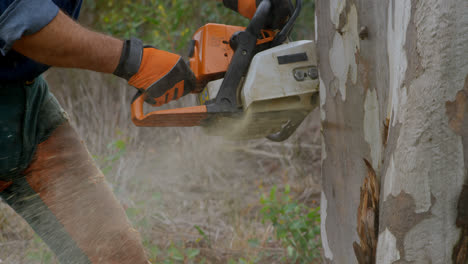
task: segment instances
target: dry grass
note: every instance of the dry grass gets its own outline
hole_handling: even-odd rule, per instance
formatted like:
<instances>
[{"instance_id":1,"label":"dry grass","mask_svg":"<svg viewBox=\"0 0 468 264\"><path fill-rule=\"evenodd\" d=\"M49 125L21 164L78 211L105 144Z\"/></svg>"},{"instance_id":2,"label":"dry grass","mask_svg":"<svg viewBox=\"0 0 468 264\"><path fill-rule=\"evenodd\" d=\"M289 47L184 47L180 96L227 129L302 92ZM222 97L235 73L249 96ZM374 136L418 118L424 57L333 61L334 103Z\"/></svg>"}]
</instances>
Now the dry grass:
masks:
<instances>
[{"instance_id":1,"label":"dry grass","mask_svg":"<svg viewBox=\"0 0 468 264\"><path fill-rule=\"evenodd\" d=\"M69 114L73 124L85 141L91 153L101 157L110 156L114 151L107 146L116 139L126 142L126 151L106 176L119 200L128 210L130 219L141 233L150 255L155 245L162 251L175 246L199 248L209 263L227 263L227 259L251 258L262 253L265 257L259 263L279 263L274 256L284 255L285 251L278 242L274 240L272 227L261 223L259 213L259 196L273 185L282 186L289 184L296 197L305 203L312 204L317 200L320 189L320 150L319 120L316 111L310 115L292 138L283 143L274 143L266 140L230 141L205 135L200 128L137 128L130 121L130 103L134 90L116 78L90 72L60 69L51 71L46 76L55 94ZM0 203L0 257L1 263L32 263L30 251L46 255L46 247L34 239L33 233L25 223L4 205ZM189 96L179 102L171 103L170 107L194 104L194 98ZM249 247L248 239L257 239L260 243L258 247ZM204 237L194 227L198 227L205 233Z\"/></svg>"}]
</instances>

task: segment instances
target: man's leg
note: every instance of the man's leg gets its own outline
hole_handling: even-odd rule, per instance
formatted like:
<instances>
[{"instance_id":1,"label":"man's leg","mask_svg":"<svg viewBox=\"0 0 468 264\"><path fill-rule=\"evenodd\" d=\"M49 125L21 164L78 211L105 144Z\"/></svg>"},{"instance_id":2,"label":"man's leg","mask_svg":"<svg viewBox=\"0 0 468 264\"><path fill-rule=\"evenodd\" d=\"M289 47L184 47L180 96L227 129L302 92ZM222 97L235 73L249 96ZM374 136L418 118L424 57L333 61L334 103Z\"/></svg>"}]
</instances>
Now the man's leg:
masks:
<instances>
[{"instance_id":1,"label":"man's leg","mask_svg":"<svg viewBox=\"0 0 468 264\"><path fill-rule=\"evenodd\" d=\"M4 190L0 194L3 199L25 219L57 255L61 263L129 263L133 264L148 263L137 231L131 228L124 211L106 183L103 175L96 167L90 155L74 130L66 121L54 131L49 138L38 146L34 159L24 173L24 177L16 180Z\"/></svg>"}]
</instances>

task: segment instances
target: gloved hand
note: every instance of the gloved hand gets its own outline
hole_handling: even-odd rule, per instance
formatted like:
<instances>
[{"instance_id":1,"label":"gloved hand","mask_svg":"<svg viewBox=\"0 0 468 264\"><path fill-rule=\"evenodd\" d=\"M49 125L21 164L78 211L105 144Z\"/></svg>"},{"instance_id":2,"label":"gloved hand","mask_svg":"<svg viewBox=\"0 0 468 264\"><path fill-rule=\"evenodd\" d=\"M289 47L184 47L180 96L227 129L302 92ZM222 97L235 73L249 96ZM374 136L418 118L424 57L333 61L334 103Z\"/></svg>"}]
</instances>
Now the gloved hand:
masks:
<instances>
[{"instance_id":1,"label":"gloved hand","mask_svg":"<svg viewBox=\"0 0 468 264\"><path fill-rule=\"evenodd\" d=\"M189 93L195 89L196 83L196 79L193 73L189 67L179 55L160 50L150 46L143 46L141 40L134 38L125 41L119 64L113 74L126 79L130 85L138 89L143 95L146 102L155 106L159 106L167 103L170 101L175 100Z\"/></svg>"},{"instance_id":2,"label":"gloved hand","mask_svg":"<svg viewBox=\"0 0 468 264\"><path fill-rule=\"evenodd\" d=\"M286 22L287 22L293 11L293 8L289 0L270 0L272 5L271 18L269 23L265 26L269 29L281 29ZM257 6L258 7L262 0L223 0L223 4L227 7L239 13L245 17L252 19L256 11Z\"/></svg>"}]
</instances>

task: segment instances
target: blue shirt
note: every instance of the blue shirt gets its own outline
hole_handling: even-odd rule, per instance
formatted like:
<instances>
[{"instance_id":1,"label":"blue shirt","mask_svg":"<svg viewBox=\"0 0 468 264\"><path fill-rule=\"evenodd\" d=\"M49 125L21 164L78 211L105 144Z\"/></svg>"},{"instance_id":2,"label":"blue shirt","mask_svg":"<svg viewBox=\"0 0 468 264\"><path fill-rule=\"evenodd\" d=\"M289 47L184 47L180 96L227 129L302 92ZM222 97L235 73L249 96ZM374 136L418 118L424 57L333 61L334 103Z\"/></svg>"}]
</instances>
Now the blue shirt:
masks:
<instances>
[{"instance_id":1,"label":"blue shirt","mask_svg":"<svg viewBox=\"0 0 468 264\"><path fill-rule=\"evenodd\" d=\"M0 81L32 80L48 69L49 66L36 62L10 49L13 43L24 35L30 35L37 32L53 20L57 14L59 9L76 19L78 18L82 0L0 0Z\"/></svg>"}]
</instances>

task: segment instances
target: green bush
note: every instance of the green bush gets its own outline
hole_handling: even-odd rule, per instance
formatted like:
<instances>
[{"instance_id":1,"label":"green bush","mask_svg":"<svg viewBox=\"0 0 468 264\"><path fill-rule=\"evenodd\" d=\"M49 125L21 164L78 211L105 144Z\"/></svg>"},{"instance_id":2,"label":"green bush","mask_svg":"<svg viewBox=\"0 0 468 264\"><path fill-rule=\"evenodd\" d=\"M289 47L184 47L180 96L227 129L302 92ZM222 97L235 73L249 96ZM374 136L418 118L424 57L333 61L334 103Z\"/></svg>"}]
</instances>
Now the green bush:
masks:
<instances>
[{"instance_id":1,"label":"green bush","mask_svg":"<svg viewBox=\"0 0 468 264\"><path fill-rule=\"evenodd\" d=\"M100 15L95 15L91 26L97 29L121 38L138 37L142 39L146 43L156 46L157 48L181 53L187 46L193 34L200 27L207 23L218 23L239 25L243 26L247 25L248 20L226 8L220 3L213 1L171 0L141 0L137 1L117 0L99 0L86 5L87 12Z\"/></svg>"},{"instance_id":2,"label":"green bush","mask_svg":"<svg viewBox=\"0 0 468 264\"><path fill-rule=\"evenodd\" d=\"M276 187L272 188L268 196L262 195L261 199L263 220L271 222L275 229L277 239L281 241L287 250L287 255L291 263L312 263L320 260L320 240L318 239L320 232L320 221L319 208L310 208L294 200L290 196L290 189L287 184L284 193L278 193Z\"/></svg>"},{"instance_id":3,"label":"green bush","mask_svg":"<svg viewBox=\"0 0 468 264\"><path fill-rule=\"evenodd\" d=\"M181 243L172 243L169 247L163 250L158 247L154 245L149 244L145 245L148 250L149 248L149 256L151 261L156 264L187 264L204 263L204 259L200 260L197 259L200 254L200 249L192 248L188 248L184 247Z\"/></svg>"},{"instance_id":4,"label":"green bush","mask_svg":"<svg viewBox=\"0 0 468 264\"><path fill-rule=\"evenodd\" d=\"M207 23L216 23L242 26L246 26L249 20L225 7L221 2L200 0L140 0L136 1L122 0L98 0L85 2L85 11L91 19L90 26L96 29L113 35L122 38L139 37L146 43L156 46L157 48L180 53L184 55L190 39L197 29ZM294 39L309 39L313 38L314 22L314 13L315 5L313 0L303 0L303 9L292 35Z\"/></svg>"}]
</instances>

